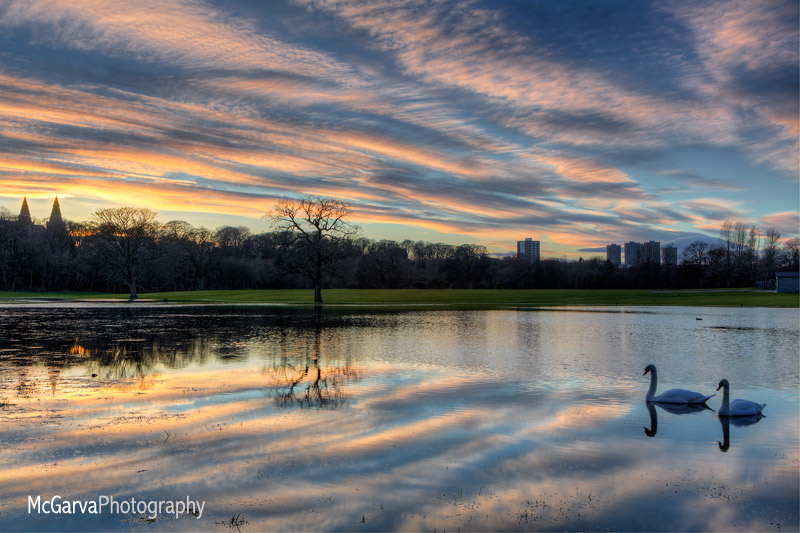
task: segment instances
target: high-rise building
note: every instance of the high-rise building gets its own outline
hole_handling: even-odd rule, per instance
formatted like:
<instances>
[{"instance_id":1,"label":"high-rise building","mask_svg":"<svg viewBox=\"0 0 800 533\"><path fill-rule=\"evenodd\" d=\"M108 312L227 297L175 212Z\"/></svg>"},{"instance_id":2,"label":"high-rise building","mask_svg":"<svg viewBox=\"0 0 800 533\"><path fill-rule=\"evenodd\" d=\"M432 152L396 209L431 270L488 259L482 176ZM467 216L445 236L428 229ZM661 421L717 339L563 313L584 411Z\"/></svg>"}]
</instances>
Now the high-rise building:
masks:
<instances>
[{"instance_id":1,"label":"high-rise building","mask_svg":"<svg viewBox=\"0 0 800 533\"><path fill-rule=\"evenodd\" d=\"M616 244L607 245L607 260L617 267L621 265L622 249L620 245Z\"/></svg>"},{"instance_id":2,"label":"high-rise building","mask_svg":"<svg viewBox=\"0 0 800 533\"><path fill-rule=\"evenodd\" d=\"M523 241L517 241L517 257L526 259L530 261L538 262L540 259L540 241L534 241L530 238L527 238Z\"/></svg>"},{"instance_id":3,"label":"high-rise building","mask_svg":"<svg viewBox=\"0 0 800 533\"><path fill-rule=\"evenodd\" d=\"M660 246L660 242L652 241L652 240L643 244L643 254L642 261L653 264L659 264L661 259Z\"/></svg>"},{"instance_id":4,"label":"high-rise building","mask_svg":"<svg viewBox=\"0 0 800 533\"><path fill-rule=\"evenodd\" d=\"M669 245L665 245L661 250L661 260L662 264L666 267L675 267L677 264L677 248L673 246Z\"/></svg>"},{"instance_id":5,"label":"high-rise building","mask_svg":"<svg viewBox=\"0 0 800 533\"><path fill-rule=\"evenodd\" d=\"M632 241L624 244L625 265L629 267L637 265L643 261L643 244Z\"/></svg>"}]
</instances>

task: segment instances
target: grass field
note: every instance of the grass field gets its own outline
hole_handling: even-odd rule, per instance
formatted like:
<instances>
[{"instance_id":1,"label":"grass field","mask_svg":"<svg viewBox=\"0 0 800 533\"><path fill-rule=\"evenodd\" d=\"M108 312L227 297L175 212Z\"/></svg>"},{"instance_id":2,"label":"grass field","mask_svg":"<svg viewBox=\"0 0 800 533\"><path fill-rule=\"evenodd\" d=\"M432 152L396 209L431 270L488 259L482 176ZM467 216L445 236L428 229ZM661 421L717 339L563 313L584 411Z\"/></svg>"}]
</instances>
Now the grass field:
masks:
<instances>
[{"instance_id":1,"label":"grass field","mask_svg":"<svg viewBox=\"0 0 800 533\"><path fill-rule=\"evenodd\" d=\"M526 307L572 305L647 305L694 306L800 307L800 297L796 294L779 294L743 289L737 290L680 291L620 290L422 290L411 289L404 290L329 289L322 292L326 306L399 306L426 305L435 307L465 308ZM231 303L313 305L313 290L221 290L154 293L140 293L139 298L178 303ZM0 292L0 301L19 302L38 300L91 300L104 299L127 300L127 294Z\"/></svg>"}]
</instances>

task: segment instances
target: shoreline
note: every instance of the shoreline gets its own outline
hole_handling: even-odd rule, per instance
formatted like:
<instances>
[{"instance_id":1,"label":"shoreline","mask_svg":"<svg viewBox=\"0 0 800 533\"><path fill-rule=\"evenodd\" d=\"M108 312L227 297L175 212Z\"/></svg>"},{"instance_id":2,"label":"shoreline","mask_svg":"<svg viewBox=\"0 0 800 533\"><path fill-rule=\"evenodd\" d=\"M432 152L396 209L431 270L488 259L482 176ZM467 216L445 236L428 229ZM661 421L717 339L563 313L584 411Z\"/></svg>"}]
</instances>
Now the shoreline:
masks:
<instances>
[{"instance_id":1,"label":"shoreline","mask_svg":"<svg viewBox=\"0 0 800 533\"><path fill-rule=\"evenodd\" d=\"M163 293L142 293L140 298L132 301L125 295L102 293L58 293L0 292L0 307L57 307L61 304L97 307L133 306L138 307L197 306L233 306L289 308L367 308L384 309L393 307L400 309L525 309L563 307L624 307L629 306L791 308L800 308L800 299L797 294L778 294L774 292L750 289L650 290L599 290L531 289L508 290L492 289L327 289L323 291L323 304L313 303L313 291L309 289L290 290L240 290L194 291Z\"/></svg>"}]
</instances>

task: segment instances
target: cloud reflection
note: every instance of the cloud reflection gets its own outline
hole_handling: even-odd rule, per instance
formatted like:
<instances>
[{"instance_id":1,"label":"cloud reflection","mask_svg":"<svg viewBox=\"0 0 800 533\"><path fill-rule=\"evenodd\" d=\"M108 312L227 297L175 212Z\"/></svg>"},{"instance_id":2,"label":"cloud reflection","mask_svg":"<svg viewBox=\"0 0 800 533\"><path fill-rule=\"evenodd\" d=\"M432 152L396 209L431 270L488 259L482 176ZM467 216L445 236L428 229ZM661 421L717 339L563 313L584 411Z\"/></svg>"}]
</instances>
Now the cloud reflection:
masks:
<instances>
[{"instance_id":1,"label":"cloud reflection","mask_svg":"<svg viewBox=\"0 0 800 533\"><path fill-rule=\"evenodd\" d=\"M39 328L30 309L7 328L9 315L2 315L5 348L0 363L0 426L5 452L0 458L0 510L12 530L32 527L23 505L29 492L79 498L105 494L166 499L189 495L208 501L206 521L158 519L155 527L181 530L216 529L215 523L240 513L255 530L275 530L394 529L652 529L654 524L671 524L677 529L725 529L726 519L758 527L774 517L774 506L764 513L757 492L781 493L796 498L796 440L785 449L741 434L740 455L722 455L707 445L718 438L714 414L673 418L665 429L692 426L684 434L666 431L653 441L641 436L641 401L635 378L625 379L599 370L614 358L577 356L581 340L568 332L580 317L585 330L593 329L591 319L618 320L626 316L573 313L520 314L515 312L360 315L322 315L257 309L177 308L72 313L68 310L38 310L53 327ZM58 516L32 524L80 530L109 529L107 519L88 516L74 523ZM786 452L786 458L740 465L765 447ZM778 506L778 512L790 519L796 506ZM117 528L137 529L135 520ZM510 342L509 323L517 328Z\"/></svg>"}]
</instances>

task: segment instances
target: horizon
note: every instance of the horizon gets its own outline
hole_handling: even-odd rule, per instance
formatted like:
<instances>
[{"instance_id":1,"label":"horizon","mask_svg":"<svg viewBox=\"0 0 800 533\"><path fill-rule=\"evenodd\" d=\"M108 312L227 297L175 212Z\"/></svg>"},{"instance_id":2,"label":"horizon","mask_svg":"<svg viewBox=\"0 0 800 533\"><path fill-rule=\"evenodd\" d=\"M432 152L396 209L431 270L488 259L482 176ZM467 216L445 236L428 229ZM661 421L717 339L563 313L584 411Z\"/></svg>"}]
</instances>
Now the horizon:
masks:
<instances>
[{"instance_id":1,"label":"horizon","mask_svg":"<svg viewBox=\"0 0 800 533\"><path fill-rule=\"evenodd\" d=\"M697 240L714 241L719 241L720 237L715 237L701 233L692 233L672 240L663 242L655 241L663 247L673 245L672 243L689 238L696 238ZM515 240L514 245L515 249L512 251L488 251L489 256L502 257L512 257L517 255ZM590 259L598 256L591 256L583 257L582 255L577 258L571 258L564 255L556 257L544 255L541 259L556 259L572 261L576 261L579 259ZM262 221L264 227L259 229L246 226L253 234L257 234L272 231L267 223ZM585 248L578 250L582 252L606 255L606 249L604 245L601 249L589 249ZM35 224L43 225L50 217L37 217L33 211L31 211L31 217ZM472 244L483 245L483 243L448 242L447 244L455 245ZM624 255L624 247L626 242L621 241L618 243L607 243L610 245L617 245L621 247ZM71 220L75 222L88 222L90 216L82 220L74 220L64 216L65 220ZM206 228L210 230L216 231L228 225L224 225ZM160 223L165 224L169 222L179 221L181 219L171 219L169 220L159 220ZM364 235L360 236L376 241L381 239L371 239L371 237ZM20 214L8 209L15 216ZM51 202L48 210L51 210L54 202ZM395 239L386 239L398 242L403 242ZM61 201L59 201L59 207L61 210ZM441 241L428 241L431 242L443 242ZM36 200L44 200L42 197ZM199 225L195 227L207 227ZM422 239L410 239L413 240L424 240ZM24 201L28 197L23 197ZM28 201L30 211L30 201ZM6 206L0 206L1 209ZM137 206L128 206L132 208ZM56 196L53 201L57 200ZM681 249L678 248L680 254ZM159 215L161 213L155 212Z\"/></svg>"},{"instance_id":2,"label":"horizon","mask_svg":"<svg viewBox=\"0 0 800 533\"><path fill-rule=\"evenodd\" d=\"M198 227L245 226L257 234L269 229L261 219L281 197L324 196L348 202L365 238L484 245L494 255L513 253L518 240L540 240L542 257L576 259L613 243L669 241L695 234L716 235L725 219L779 230L783 240L800 236L800 189L798 185L798 5L790 1L688 3L580 2L567 7L548 3L469 1L465 3L370 2L291 0L264 5L253 1L154 1L109 5L103 0L12 0L0 15L0 83L4 96L0 109L0 204L16 214L25 195L33 215L49 214L53 196L58 196L65 219L85 220L98 208L132 205L154 209L163 221L184 220Z\"/></svg>"}]
</instances>

